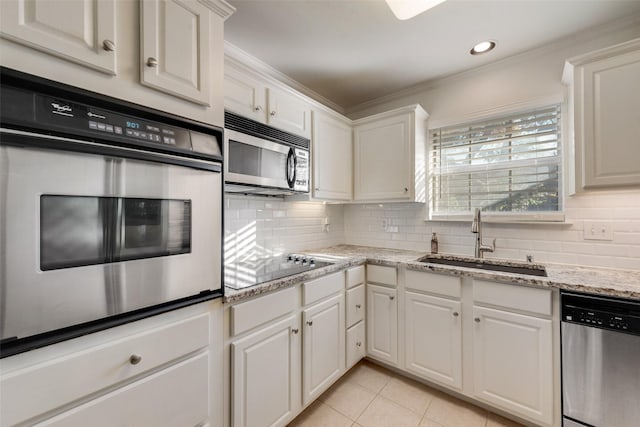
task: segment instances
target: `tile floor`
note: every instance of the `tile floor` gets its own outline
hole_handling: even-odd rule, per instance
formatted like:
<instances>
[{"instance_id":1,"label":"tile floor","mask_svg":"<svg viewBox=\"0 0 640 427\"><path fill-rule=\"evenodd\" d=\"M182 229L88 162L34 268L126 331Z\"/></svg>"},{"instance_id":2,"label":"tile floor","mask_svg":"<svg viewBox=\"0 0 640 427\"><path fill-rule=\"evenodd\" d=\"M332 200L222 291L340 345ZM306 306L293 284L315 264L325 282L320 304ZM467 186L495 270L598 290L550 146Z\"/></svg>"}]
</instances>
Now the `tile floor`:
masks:
<instances>
[{"instance_id":1,"label":"tile floor","mask_svg":"<svg viewBox=\"0 0 640 427\"><path fill-rule=\"evenodd\" d=\"M367 361L361 361L294 420L288 427L517 427L521 425L409 379Z\"/></svg>"}]
</instances>

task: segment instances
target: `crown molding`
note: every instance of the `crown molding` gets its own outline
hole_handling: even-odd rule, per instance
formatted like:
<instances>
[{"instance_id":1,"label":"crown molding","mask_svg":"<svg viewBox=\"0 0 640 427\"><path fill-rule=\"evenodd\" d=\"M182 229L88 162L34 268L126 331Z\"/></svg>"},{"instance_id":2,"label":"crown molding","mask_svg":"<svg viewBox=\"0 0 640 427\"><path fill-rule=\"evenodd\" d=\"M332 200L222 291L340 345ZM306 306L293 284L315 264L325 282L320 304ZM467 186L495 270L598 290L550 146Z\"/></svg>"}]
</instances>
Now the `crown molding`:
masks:
<instances>
[{"instance_id":1,"label":"crown molding","mask_svg":"<svg viewBox=\"0 0 640 427\"><path fill-rule=\"evenodd\" d=\"M225 40L224 45L225 57L225 61L229 60L236 66L253 73L257 72L263 76L277 81L312 99L326 107L344 115L345 110L342 106L328 99L302 84L257 58Z\"/></svg>"},{"instance_id":2,"label":"crown molding","mask_svg":"<svg viewBox=\"0 0 640 427\"><path fill-rule=\"evenodd\" d=\"M627 29L635 29L640 28L640 13L638 13L569 35L525 52L516 54L511 56L457 73L425 81L390 94L344 108L344 114L350 116L359 112L384 104L395 101L448 84L465 79L474 74L481 72L486 72L504 67L509 64L514 64L558 50L583 43L606 36L610 34L623 31Z\"/></svg>"},{"instance_id":3,"label":"crown molding","mask_svg":"<svg viewBox=\"0 0 640 427\"><path fill-rule=\"evenodd\" d=\"M236 8L223 0L197 0L202 4L219 15L225 20L235 12Z\"/></svg>"}]
</instances>

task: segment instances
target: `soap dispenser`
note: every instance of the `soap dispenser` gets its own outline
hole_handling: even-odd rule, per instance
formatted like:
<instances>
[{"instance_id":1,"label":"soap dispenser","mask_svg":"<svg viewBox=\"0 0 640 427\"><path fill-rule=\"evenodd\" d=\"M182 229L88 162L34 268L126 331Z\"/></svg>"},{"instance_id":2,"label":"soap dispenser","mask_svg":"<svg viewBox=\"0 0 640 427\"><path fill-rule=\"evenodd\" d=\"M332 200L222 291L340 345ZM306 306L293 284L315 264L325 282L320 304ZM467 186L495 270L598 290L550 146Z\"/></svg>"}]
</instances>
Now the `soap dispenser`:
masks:
<instances>
[{"instance_id":1,"label":"soap dispenser","mask_svg":"<svg viewBox=\"0 0 640 427\"><path fill-rule=\"evenodd\" d=\"M431 244L431 253L433 254L437 254L438 252L438 240L437 236L435 232L432 233Z\"/></svg>"}]
</instances>

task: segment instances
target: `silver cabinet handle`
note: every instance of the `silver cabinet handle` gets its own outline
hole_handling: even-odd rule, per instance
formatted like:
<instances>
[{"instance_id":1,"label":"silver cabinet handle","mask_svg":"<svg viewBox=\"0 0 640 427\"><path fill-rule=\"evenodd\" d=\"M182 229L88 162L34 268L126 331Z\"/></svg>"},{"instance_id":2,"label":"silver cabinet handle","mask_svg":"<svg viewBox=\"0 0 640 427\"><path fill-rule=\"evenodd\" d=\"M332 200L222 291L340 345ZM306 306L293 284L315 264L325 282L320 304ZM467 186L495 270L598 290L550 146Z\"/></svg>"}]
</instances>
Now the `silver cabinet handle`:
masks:
<instances>
[{"instance_id":1,"label":"silver cabinet handle","mask_svg":"<svg viewBox=\"0 0 640 427\"><path fill-rule=\"evenodd\" d=\"M262 107L260 105L256 105L254 108L254 111L258 112L262 110Z\"/></svg>"},{"instance_id":2,"label":"silver cabinet handle","mask_svg":"<svg viewBox=\"0 0 640 427\"><path fill-rule=\"evenodd\" d=\"M152 57L149 57L146 62L146 65L149 67L154 68L158 66L158 64L159 64L157 59Z\"/></svg>"},{"instance_id":3,"label":"silver cabinet handle","mask_svg":"<svg viewBox=\"0 0 640 427\"><path fill-rule=\"evenodd\" d=\"M474 321L477 323L480 323L480 319L481 318L477 317L475 319L474 317Z\"/></svg>"},{"instance_id":4,"label":"silver cabinet handle","mask_svg":"<svg viewBox=\"0 0 640 427\"><path fill-rule=\"evenodd\" d=\"M357 304L354 306L358 309L362 308L361 307L361 304Z\"/></svg>"},{"instance_id":5,"label":"silver cabinet handle","mask_svg":"<svg viewBox=\"0 0 640 427\"><path fill-rule=\"evenodd\" d=\"M454 317L458 317L459 315L459 313L458 312L454 312L452 313Z\"/></svg>"},{"instance_id":6,"label":"silver cabinet handle","mask_svg":"<svg viewBox=\"0 0 640 427\"><path fill-rule=\"evenodd\" d=\"M142 360L142 356L135 354L134 354L130 356L129 360L130 364L135 365L139 364Z\"/></svg>"},{"instance_id":7,"label":"silver cabinet handle","mask_svg":"<svg viewBox=\"0 0 640 427\"><path fill-rule=\"evenodd\" d=\"M274 110L273 109L270 113L270 114L272 117L276 116L276 111Z\"/></svg>"},{"instance_id":8,"label":"silver cabinet handle","mask_svg":"<svg viewBox=\"0 0 640 427\"><path fill-rule=\"evenodd\" d=\"M390 295L389 298L390 300L394 300L395 298L395 296Z\"/></svg>"},{"instance_id":9,"label":"silver cabinet handle","mask_svg":"<svg viewBox=\"0 0 640 427\"><path fill-rule=\"evenodd\" d=\"M115 49L116 47L114 42L110 40L106 39L103 42L103 49L110 52L115 51Z\"/></svg>"},{"instance_id":10,"label":"silver cabinet handle","mask_svg":"<svg viewBox=\"0 0 640 427\"><path fill-rule=\"evenodd\" d=\"M298 334L299 330L298 328L293 328L292 331L293 334Z\"/></svg>"},{"instance_id":11,"label":"silver cabinet handle","mask_svg":"<svg viewBox=\"0 0 640 427\"><path fill-rule=\"evenodd\" d=\"M306 322L308 326L312 326L313 325L313 321L308 321Z\"/></svg>"}]
</instances>

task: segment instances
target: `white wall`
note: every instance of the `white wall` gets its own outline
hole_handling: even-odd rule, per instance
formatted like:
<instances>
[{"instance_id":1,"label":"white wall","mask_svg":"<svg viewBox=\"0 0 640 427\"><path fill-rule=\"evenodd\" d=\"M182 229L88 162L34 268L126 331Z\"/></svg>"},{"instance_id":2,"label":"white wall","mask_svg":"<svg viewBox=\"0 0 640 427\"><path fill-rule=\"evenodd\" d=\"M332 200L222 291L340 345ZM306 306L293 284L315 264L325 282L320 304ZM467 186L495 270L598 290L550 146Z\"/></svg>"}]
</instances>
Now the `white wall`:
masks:
<instances>
[{"instance_id":1,"label":"white wall","mask_svg":"<svg viewBox=\"0 0 640 427\"><path fill-rule=\"evenodd\" d=\"M263 257L316 248L326 247L344 242L343 205L334 205L317 202L290 202L277 198L237 195L225 195L225 262L232 262L237 259L245 259L251 257ZM329 231L325 231L324 222L326 217L329 222Z\"/></svg>"}]
</instances>

